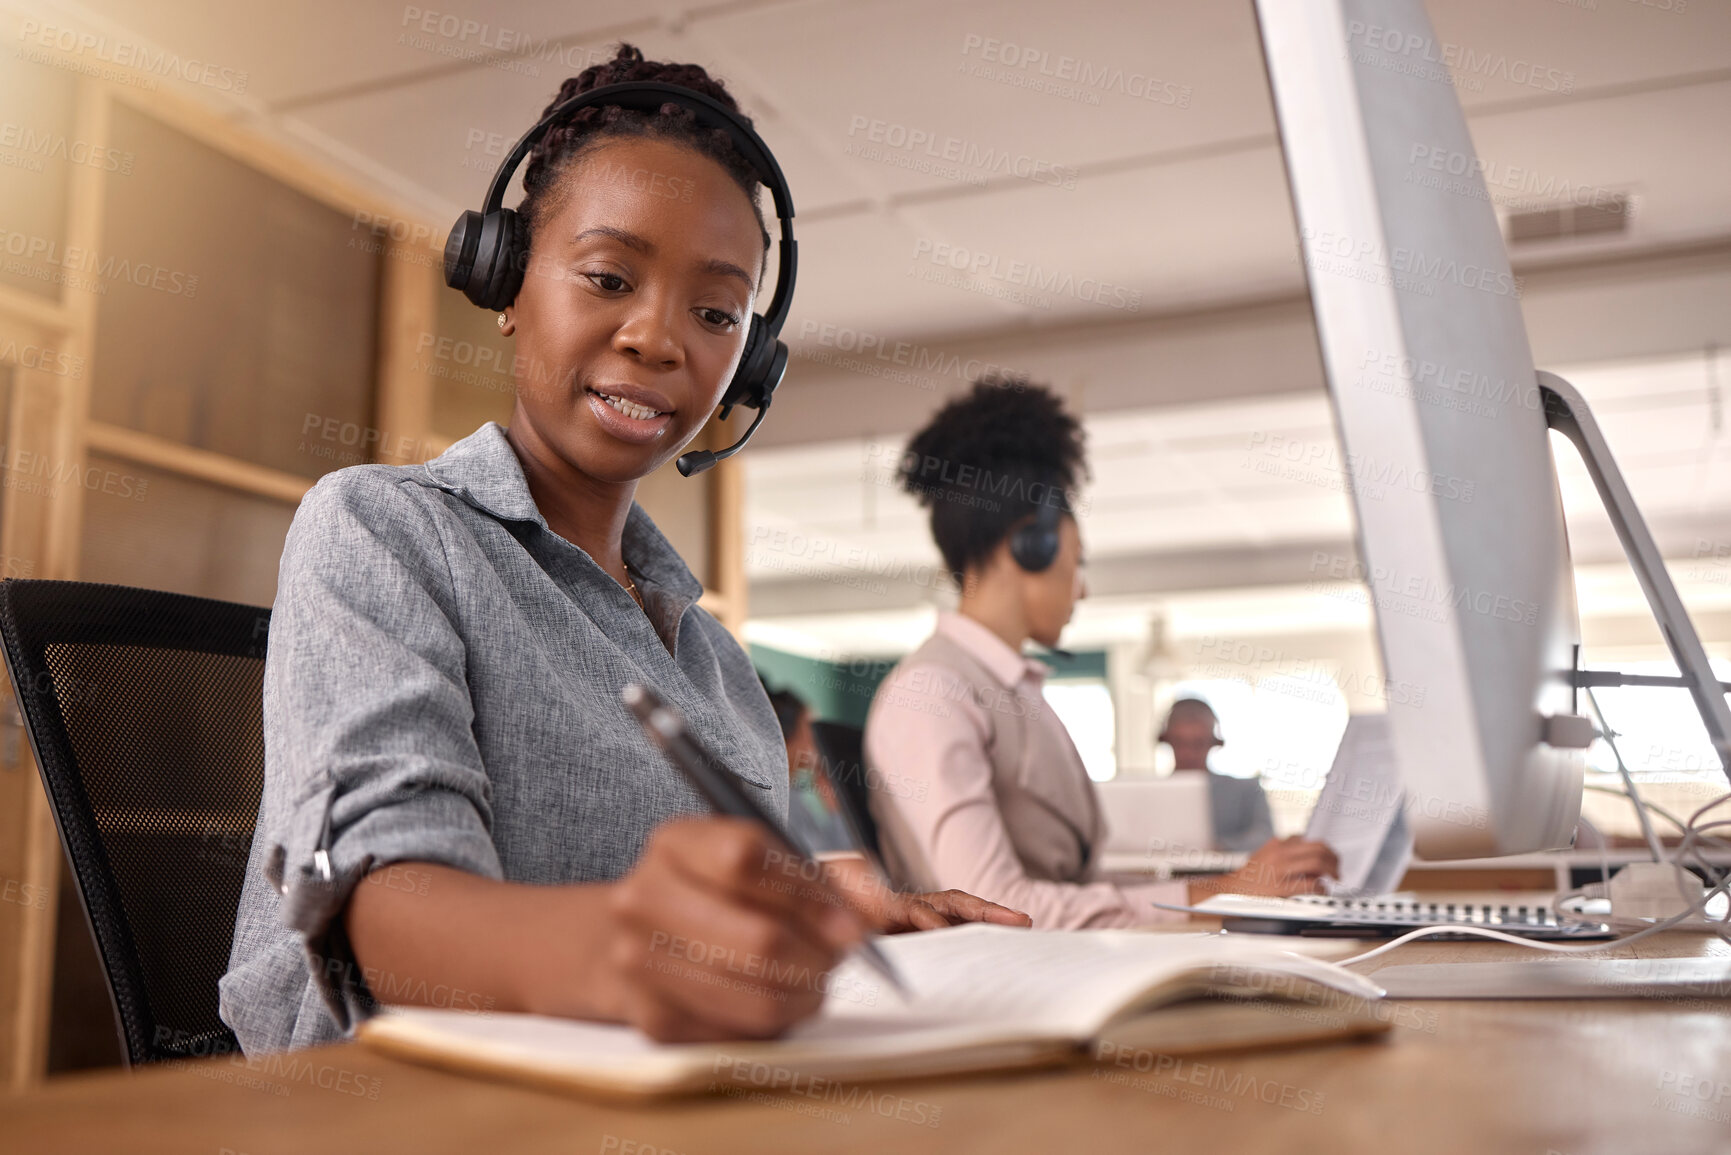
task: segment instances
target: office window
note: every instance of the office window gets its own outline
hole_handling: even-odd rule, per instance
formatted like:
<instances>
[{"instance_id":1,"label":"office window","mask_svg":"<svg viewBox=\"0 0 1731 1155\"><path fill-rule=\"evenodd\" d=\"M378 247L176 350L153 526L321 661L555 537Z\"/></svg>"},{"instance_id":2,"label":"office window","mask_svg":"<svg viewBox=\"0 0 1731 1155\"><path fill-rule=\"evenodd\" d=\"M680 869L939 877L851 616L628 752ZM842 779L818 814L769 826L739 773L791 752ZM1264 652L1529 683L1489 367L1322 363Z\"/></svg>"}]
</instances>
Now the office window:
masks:
<instances>
[{"instance_id":1,"label":"office window","mask_svg":"<svg viewBox=\"0 0 1731 1155\"><path fill-rule=\"evenodd\" d=\"M1089 777L1097 782L1112 779L1117 771L1115 744L1115 711L1109 685L1102 679L1048 681L1044 688L1044 697L1067 729L1081 756Z\"/></svg>"},{"instance_id":2,"label":"office window","mask_svg":"<svg viewBox=\"0 0 1731 1155\"><path fill-rule=\"evenodd\" d=\"M1617 746L1644 802L1686 821L1692 813L1725 792L1725 777L1690 695L1681 689L1644 687L1602 688L1594 692L1616 737ZM1631 803L1619 796L1625 790L1610 745L1600 738L1589 750L1582 814L1607 839L1638 842L1643 834ZM1607 668L1633 674L1676 675L1676 666L1669 661L1595 663L1593 668ZM1679 827L1658 813L1652 815L1652 827L1661 837L1674 841ZM1731 680L1731 661L1714 659L1713 667L1720 680ZM1581 709L1590 714L1590 707L1583 699ZM1594 845L1589 834L1582 845Z\"/></svg>"},{"instance_id":3,"label":"office window","mask_svg":"<svg viewBox=\"0 0 1731 1155\"><path fill-rule=\"evenodd\" d=\"M1620 687L1595 690L1596 697L1617 737L1618 748L1631 774L1679 780L1703 779L1723 789L1724 775L1691 696L1682 689L1647 687ZM1616 663L1608 667L1623 673L1675 676L1678 668L1670 661ZM1589 751L1589 765L1594 771L1616 773L1616 761L1609 746L1601 739ZM1720 680L1731 680L1731 661L1716 659L1711 663ZM1581 711L1590 715L1591 707L1582 697Z\"/></svg>"},{"instance_id":4,"label":"office window","mask_svg":"<svg viewBox=\"0 0 1731 1155\"><path fill-rule=\"evenodd\" d=\"M1223 744L1210 754L1209 769L1241 778L1260 775L1268 787L1319 790L1337 748L1349 714L1345 700L1334 682L1316 677L1271 676L1254 683L1240 679L1214 679L1181 682L1174 688L1174 697L1197 696L1208 701L1219 719ZM1170 748L1160 746L1158 769L1165 771L1173 766Z\"/></svg>"}]
</instances>

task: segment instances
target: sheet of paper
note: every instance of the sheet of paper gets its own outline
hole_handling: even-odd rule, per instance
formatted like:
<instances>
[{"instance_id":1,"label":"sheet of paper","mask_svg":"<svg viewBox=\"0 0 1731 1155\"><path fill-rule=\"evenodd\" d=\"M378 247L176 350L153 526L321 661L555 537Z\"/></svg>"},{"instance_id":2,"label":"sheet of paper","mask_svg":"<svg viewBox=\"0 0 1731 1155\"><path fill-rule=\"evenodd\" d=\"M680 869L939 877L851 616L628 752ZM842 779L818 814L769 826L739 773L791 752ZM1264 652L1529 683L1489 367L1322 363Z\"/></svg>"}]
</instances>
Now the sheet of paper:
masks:
<instances>
[{"instance_id":1,"label":"sheet of paper","mask_svg":"<svg viewBox=\"0 0 1731 1155\"><path fill-rule=\"evenodd\" d=\"M1386 714L1351 716L1306 830L1306 838L1325 842L1333 848L1340 862L1340 873L1332 893L1347 895L1387 893L1397 886L1411 857L1412 841L1404 815L1404 791L1396 763Z\"/></svg>"}]
</instances>

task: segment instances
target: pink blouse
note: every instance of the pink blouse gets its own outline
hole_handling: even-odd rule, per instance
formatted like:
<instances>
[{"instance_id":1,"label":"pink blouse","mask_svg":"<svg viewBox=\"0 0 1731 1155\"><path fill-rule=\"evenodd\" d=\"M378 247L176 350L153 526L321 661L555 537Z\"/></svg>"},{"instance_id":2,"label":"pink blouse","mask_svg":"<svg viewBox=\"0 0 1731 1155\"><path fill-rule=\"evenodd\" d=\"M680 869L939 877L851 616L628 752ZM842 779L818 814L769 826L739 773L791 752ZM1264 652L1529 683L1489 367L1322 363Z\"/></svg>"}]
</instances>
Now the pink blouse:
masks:
<instances>
[{"instance_id":1,"label":"pink blouse","mask_svg":"<svg viewBox=\"0 0 1731 1155\"><path fill-rule=\"evenodd\" d=\"M1184 882L1117 882L1100 877L1092 860L1071 881L1030 876L1028 866L1048 875L1063 872L1056 864L1075 848L1043 845L1033 833L1009 828L994 795L992 764L985 745L994 728L981 699L1013 702L1025 708L1027 740L1034 746L1032 765L1049 769L1041 793L1078 829L1104 837L1090 780L1070 734L1040 693L1047 667L1016 652L984 625L957 613L942 613L936 630L978 660L1000 684L991 694L935 696L915 689L956 678L952 671L920 662L917 655L897 666L875 699L865 729L865 755L879 785L872 798L874 809L890 809L899 826L921 849L935 889L959 889L1027 913L1037 928L1119 927L1181 919L1185 916L1153 907L1150 900L1183 905L1189 892Z\"/></svg>"}]
</instances>

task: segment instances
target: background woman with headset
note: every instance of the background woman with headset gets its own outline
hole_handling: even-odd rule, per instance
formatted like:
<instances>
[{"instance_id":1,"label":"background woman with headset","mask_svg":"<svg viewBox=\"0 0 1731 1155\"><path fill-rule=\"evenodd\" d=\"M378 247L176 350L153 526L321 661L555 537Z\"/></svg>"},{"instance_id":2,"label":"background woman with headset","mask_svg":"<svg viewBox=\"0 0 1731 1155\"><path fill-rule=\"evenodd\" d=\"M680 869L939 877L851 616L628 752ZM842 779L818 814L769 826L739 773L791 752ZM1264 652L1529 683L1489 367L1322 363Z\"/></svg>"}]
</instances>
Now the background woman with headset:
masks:
<instances>
[{"instance_id":1,"label":"background woman with headset","mask_svg":"<svg viewBox=\"0 0 1731 1155\"><path fill-rule=\"evenodd\" d=\"M1073 500L1086 471L1082 427L1051 391L1018 378L990 378L947 405L909 443L900 464L900 484L931 510L932 535L961 592L957 610L940 614L934 635L890 673L874 697L865 731L865 753L873 774L885 767L922 788L869 792L884 859L898 883L916 888L956 887L1028 913L1039 928L1124 926L1183 917L1154 907L1151 901L1182 905L1217 891L1286 895L1317 889L1319 878L1338 869L1334 854L1321 842L1269 841L1234 875L1198 882L1118 881L1100 876L1093 857L1105 836L1095 791L1067 730L1041 696L1045 665L1021 652L1026 642L1053 649L1085 590L1082 543Z\"/></svg>"},{"instance_id":2,"label":"background woman with headset","mask_svg":"<svg viewBox=\"0 0 1731 1155\"><path fill-rule=\"evenodd\" d=\"M703 803L644 737L619 700L625 682L644 681L682 711L716 757L775 811L786 813L788 774L777 720L745 652L696 602L702 588L633 498L636 482L681 452L720 403L766 409L787 360L780 340L796 272L791 199L774 159L723 87L697 66L650 63L624 45L614 59L571 79L496 174L483 211L462 216L446 245L446 278L516 338L519 387L509 430L489 423L425 466L359 466L326 475L299 506L283 553L265 677L266 784L220 1006L247 1052L307 1045L335 1038L378 1001L532 1012L630 1022L660 1040L774 1035L821 1004L825 971L868 931L931 927L970 917L1025 924L1025 918L964 895L901 896L792 877L755 827L705 814ZM764 316L752 314L770 250L756 189L770 186L782 234L777 288ZM525 197L517 212L501 207L505 187L526 155ZM717 455L687 454L681 472L704 469Z\"/></svg>"}]
</instances>

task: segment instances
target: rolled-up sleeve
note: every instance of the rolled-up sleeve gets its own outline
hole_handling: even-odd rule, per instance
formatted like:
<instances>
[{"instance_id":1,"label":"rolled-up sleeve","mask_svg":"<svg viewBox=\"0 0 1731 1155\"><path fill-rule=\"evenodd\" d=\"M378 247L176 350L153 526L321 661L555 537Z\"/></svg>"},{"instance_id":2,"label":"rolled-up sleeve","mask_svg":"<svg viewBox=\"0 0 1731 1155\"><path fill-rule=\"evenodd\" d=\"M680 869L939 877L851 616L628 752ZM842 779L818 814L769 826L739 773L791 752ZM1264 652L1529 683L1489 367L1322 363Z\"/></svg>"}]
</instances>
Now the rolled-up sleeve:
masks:
<instances>
[{"instance_id":1,"label":"rolled-up sleeve","mask_svg":"<svg viewBox=\"0 0 1731 1155\"><path fill-rule=\"evenodd\" d=\"M1183 917L1150 905L1153 901L1182 905L1188 899L1185 884L1168 882L1122 885L1102 881L1068 882L1034 878L1027 873L1004 824L994 793L986 744L990 729L983 707L969 698L948 699L942 712L929 709L929 700L917 695L880 694L873 706L865 732L867 762L882 785L873 794L873 806L892 809L897 824L917 845L936 889L959 889L1027 913L1037 928L1128 927ZM915 681L922 667L897 670L898 679ZM927 678L942 679L946 672L930 667Z\"/></svg>"},{"instance_id":2,"label":"rolled-up sleeve","mask_svg":"<svg viewBox=\"0 0 1731 1155\"><path fill-rule=\"evenodd\" d=\"M341 913L358 882L372 869L403 860L434 862L495 879L503 875L492 836L491 788L475 738L463 640L454 625L453 584L435 517L391 479L361 469L330 476L306 495L287 537L271 624L264 682L265 786L259 833L266 873L282 897L281 919L301 936L311 980L338 1027L347 1032L371 1000L342 928Z\"/></svg>"}]
</instances>

